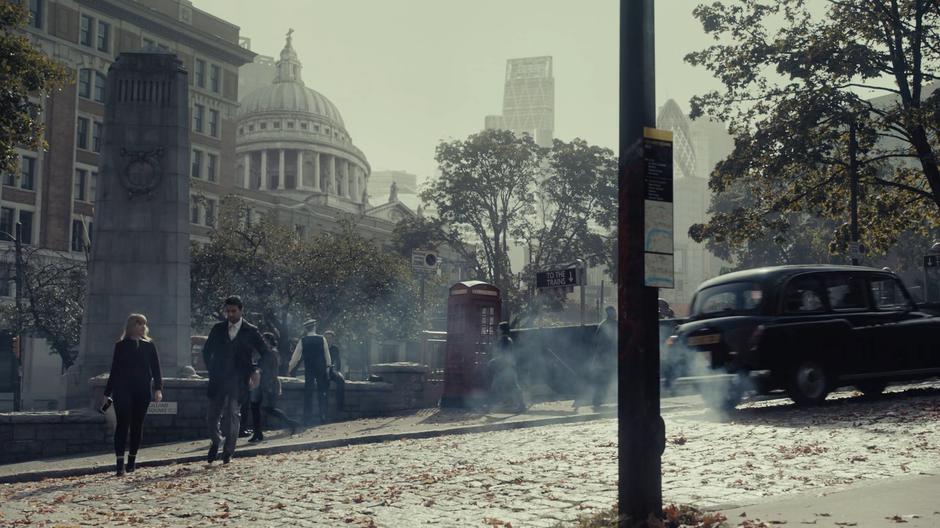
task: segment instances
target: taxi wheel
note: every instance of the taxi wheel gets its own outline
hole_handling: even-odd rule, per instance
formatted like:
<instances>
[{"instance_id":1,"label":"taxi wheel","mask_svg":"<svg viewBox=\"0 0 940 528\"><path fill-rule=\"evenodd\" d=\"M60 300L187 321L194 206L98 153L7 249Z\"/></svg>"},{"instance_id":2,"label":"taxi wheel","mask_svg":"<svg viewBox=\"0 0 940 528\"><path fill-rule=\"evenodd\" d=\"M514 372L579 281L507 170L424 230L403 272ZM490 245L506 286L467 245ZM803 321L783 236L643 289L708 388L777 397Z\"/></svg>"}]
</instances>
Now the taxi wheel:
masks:
<instances>
[{"instance_id":1,"label":"taxi wheel","mask_svg":"<svg viewBox=\"0 0 940 528\"><path fill-rule=\"evenodd\" d=\"M812 360L803 360L796 365L792 372L788 394L798 405L803 406L818 405L824 401L830 391L830 380L827 371L819 362Z\"/></svg>"}]
</instances>

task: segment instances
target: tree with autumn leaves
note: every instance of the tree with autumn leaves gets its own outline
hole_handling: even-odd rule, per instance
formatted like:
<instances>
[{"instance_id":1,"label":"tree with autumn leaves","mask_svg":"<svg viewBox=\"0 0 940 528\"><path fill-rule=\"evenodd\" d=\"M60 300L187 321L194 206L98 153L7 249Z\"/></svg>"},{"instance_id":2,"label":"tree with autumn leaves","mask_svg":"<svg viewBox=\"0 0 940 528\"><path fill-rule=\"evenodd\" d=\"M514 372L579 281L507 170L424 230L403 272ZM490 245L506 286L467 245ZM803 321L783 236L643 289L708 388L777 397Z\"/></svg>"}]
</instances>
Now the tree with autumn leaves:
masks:
<instances>
[{"instance_id":1,"label":"tree with autumn leaves","mask_svg":"<svg viewBox=\"0 0 940 528\"><path fill-rule=\"evenodd\" d=\"M850 173L859 175L859 212L861 239L874 255L890 252L900 239L932 237L940 226L940 168L937 157L940 126L940 90L935 92L940 55L940 0L773 0L736 0L699 5L693 12L717 44L688 55L685 60L714 74L724 88L692 98L692 118L705 115L726 123L735 139L734 152L713 171L709 184L715 194L707 222L692 227L689 235L718 252L743 260L754 259L754 250L783 257L800 244L812 243L832 255L845 254L849 237Z\"/></svg>"}]
</instances>

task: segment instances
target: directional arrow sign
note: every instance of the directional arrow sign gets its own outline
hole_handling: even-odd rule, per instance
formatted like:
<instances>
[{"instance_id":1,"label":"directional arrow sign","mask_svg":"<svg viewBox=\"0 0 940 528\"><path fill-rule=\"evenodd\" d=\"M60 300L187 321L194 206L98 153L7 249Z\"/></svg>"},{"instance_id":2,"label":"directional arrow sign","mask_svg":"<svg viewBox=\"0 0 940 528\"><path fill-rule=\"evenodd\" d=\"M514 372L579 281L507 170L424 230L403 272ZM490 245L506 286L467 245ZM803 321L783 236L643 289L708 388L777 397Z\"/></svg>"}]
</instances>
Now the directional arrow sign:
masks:
<instances>
[{"instance_id":1,"label":"directional arrow sign","mask_svg":"<svg viewBox=\"0 0 940 528\"><path fill-rule=\"evenodd\" d=\"M566 269L538 272L536 278L536 288L557 288L578 285L578 275L576 266Z\"/></svg>"}]
</instances>

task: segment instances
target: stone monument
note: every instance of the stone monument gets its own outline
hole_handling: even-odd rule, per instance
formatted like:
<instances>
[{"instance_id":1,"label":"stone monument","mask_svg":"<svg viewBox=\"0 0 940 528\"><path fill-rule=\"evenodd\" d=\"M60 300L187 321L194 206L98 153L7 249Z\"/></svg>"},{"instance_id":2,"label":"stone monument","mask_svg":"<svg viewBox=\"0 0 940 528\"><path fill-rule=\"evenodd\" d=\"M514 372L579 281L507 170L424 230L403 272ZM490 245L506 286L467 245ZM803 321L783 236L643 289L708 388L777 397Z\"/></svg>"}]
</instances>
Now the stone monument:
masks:
<instances>
[{"instance_id":1,"label":"stone monument","mask_svg":"<svg viewBox=\"0 0 940 528\"><path fill-rule=\"evenodd\" d=\"M72 408L88 406L90 399L89 379L109 370L114 346L130 313L142 313L146 316L159 353L164 376L173 376L180 368L190 364L190 289L189 158L190 154L188 85L186 72L174 54L147 49L143 51L122 53L109 69L103 143L95 203L94 232L89 264L88 284L78 361L70 370L67 388L67 407Z\"/></svg>"}]
</instances>

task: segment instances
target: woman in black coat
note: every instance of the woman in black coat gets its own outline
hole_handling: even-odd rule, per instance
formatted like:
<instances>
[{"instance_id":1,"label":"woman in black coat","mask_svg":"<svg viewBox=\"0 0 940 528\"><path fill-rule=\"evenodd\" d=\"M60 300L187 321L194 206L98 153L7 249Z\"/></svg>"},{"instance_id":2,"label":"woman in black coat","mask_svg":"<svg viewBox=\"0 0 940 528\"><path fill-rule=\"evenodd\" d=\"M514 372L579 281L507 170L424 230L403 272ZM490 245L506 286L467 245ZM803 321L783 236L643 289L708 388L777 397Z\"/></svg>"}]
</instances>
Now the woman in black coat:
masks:
<instances>
[{"instance_id":1,"label":"woman in black coat","mask_svg":"<svg viewBox=\"0 0 940 528\"><path fill-rule=\"evenodd\" d=\"M278 372L277 337L272 333L266 332L262 335L271 352L261 358L261 376L259 386L252 390L250 395L254 432L249 442L258 442L264 439L263 430L262 413L279 418L282 424L288 426L291 435L295 434L300 426L299 422L288 417L285 412L276 407L278 398L282 392L281 384L278 378Z\"/></svg>"},{"instance_id":2,"label":"woman in black coat","mask_svg":"<svg viewBox=\"0 0 940 528\"><path fill-rule=\"evenodd\" d=\"M142 439L142 427L151 399L151 390L155 401L160 402L162 398L162 377L158 354L155 346L149 335L146 317L141 314L131 314L128 318L124 332L115 346L111 369L104 395L104 409L113 402L117 419L114 440L116 459L116 472L118 476L135 470L137 453ZM130 432L130 442L126 467L124 462L125 446L128 436Z\"/></svg>"}]
</instances>

